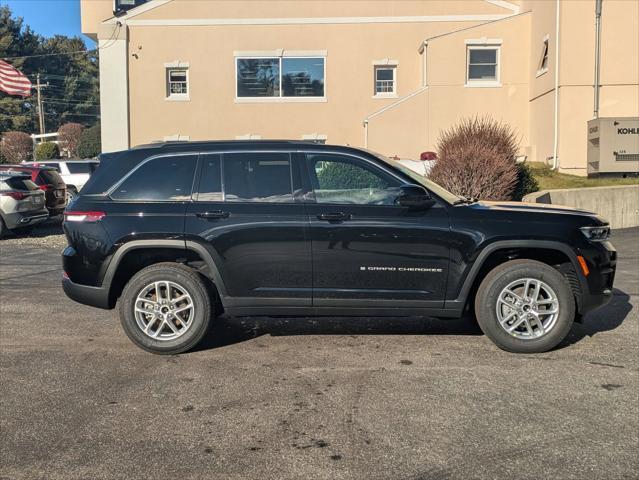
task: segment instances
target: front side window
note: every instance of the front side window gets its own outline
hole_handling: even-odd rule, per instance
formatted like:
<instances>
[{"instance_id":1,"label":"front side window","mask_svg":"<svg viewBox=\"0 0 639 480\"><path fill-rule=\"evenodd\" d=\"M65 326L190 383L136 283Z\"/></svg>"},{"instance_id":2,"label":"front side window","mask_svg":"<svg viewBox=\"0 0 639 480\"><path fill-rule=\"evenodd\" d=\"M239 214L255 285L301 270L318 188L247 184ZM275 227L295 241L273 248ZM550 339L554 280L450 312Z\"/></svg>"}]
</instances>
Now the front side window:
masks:
<instances>
[{"instance_id":1,"label":"front side window","mask_svg":"<svg viewBox=\"0 0 639 480\"><path fill-rule=\"evenodd\" d=\"M345 156L328 154L307 154L308 169L315 197L316 203L323 204L393 205L394 205L399 192L400 181L389 174L377 169L363 161Z\"/></svg>"},{"instance_id":2,"label":"front side window","mask_svg":"<svg viewBox=\"0 0 639 480\"><path fill-rule=\"evenodd\" d=\"M115 200L136 201L186 201L190 199L193 180L198 155L175 155L177 156L159 157L148 161L137 168L114 189L110 196Z\"/></svg>"},{"instance_id":3,"label":"front side window","mask_svg":"<svg viewBox=\"0 0 639 480\"><path fill-rule=\"evenodd\" d=\"M395 95L396 91L395 86L396 82L395 81L396 67L391 67L385 66L383 67L375 67L375 96Z\"/></svg>"},{"instance_id":4,"label":"front side window","mask_svg":"<svg viewBox=\"0 0 639 480\"><path fill-rule=\"evenodd\" d=\"M66 164L70 174L88 174L92 173L95 169L94 163L86 162L68 162Z\"/></svg>"},{"instance_id":5,"label":"front side window","mask_svg":"<svg viewBox=\"0 0 639 480\"><path fill-rule=\"evenodd\" d=\"M325 59L321 57L279 57L275 58L236 58L237 80L237 98L282 98L311 97L320 98L324 97L325 68Z\"/></svg>"},{"instance_id":6,"label":"front side window","mask_svg":"<svg viewBox=\"0 0 639 480\"><path fill-rule=\"evenodd\" d=\"M499 81L499 48L491 46L469 46L467 53L467 84L497 84Z\"/></svg>"},{"instance_id":7,"label":"front side window","mask_svg":"<svg viewBox=\"0 0 639 480\"><path fill-rule=\"evenodd\" d=\"M262 152L258 153L234 153L224 154L223 167L224 193L226 202L260 202L285 203L294 201L292 181L291 163L290 154L282 152Z\"/></svg>"},{"instance_id":8,"label":"front side window","mask_svg":"<svg viewBox=\"0 0 639 480\"><path fill-rule=\"evenodd\" d=\"M169 68L167 71L167 97L178 96L186 96L189 94L188 79L188 69Z\"/></svg>"}]
</instances>

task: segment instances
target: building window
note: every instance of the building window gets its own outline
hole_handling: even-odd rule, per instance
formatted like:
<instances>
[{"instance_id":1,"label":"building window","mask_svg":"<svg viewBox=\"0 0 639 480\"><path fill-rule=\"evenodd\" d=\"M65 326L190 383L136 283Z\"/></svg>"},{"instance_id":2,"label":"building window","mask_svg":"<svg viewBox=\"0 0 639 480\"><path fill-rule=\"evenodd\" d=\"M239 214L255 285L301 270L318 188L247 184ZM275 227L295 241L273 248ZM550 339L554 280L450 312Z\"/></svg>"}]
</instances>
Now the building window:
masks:
<instances>
[{"instance_id":1,"label":"building window","mask_svg":"<svg viewBox=\"0 0 639 480\"><path fill-rule=\"evenodd\" d=\"M467 47L467 65L466 86L500 86L500 76L499 67L500 47L492 45L476 45Z\"/></svg>"},{"instance_id":2,"label":"building window","mask_svg":"<svg viewBox=\"0 0 639 480\"><path fill-rule=\"evenodd\" d=\"M188 64L177 62L170 64L165 64L166 74L166 100L189 100L189 77Z\"/></svg>"},{"instance_id":3,"label":"building window","mask_svg":"<svg viewBox=\"0 0 639 480\"><path fill-rule=\"evenodd\" d=\"M396 66L377 66L375 69L375 96L392 96L396 95L396 90L395 88Z\"/></svg>"},{"instance_id":4,"label":"building window","mask_svg":"<svg viewBox=\"0 0 639 480\"><path fill-rule=\"evenodd\" d=\"M542 49L537 71L536 76L540 76L548 71L549 39L549 35L546 35L543 42Z\"/></svg>"},{"instance_id":5,"label":"building window","mask_svg":"<svg viewBox=\"0 0 639 480\"><path fill-rule=\"evenodd\" d=\"M311 101L325 98L325 57L280 56L268 58L236 58L236 96L238 100L246 99L257 100Z\"/></svg>"}]
</instances>

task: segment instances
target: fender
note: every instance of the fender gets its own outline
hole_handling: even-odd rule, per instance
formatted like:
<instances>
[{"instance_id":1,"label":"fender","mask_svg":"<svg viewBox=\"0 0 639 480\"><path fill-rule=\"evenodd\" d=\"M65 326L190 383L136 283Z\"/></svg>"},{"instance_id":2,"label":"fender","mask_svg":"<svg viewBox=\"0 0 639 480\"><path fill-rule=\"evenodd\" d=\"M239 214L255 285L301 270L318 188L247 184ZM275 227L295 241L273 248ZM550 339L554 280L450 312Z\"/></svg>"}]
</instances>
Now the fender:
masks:
<instances>
[{"instance_id":1,"label":"fender","mask_svg":"<svg viewBox=\"0 0 639 480\"><path fill-rule=\"evenodd\" d=\"M112 281L125 254L133 250L140 249L165 248L180 250L185 250L197 253L206 263L223 305L228 295L220 273L214 260L206 249L198 243L193 241L157 239L159 240L136 240L128 242L119 247L114 254L109 264L103 280L102 285L110 293Z\"/></svg>"},{"instance_id":2,"label":"fender","mask_svg":"<svg viewBox=\"0 0 639 480\"><path fill-rule=\"evenodd\" d=\"M505 240L501 241L497 241L486 246L481 250L465 278L461 289L456 299L445 301L445 309L449 308L462 310L466 304L467 298L478 274L483 265L490 254L498 250L513 248L528 248L552 250L559 251L563 253L568 257L577 273L581 271L575 252L571 247L563 243L557 241L535 240ZM577 276L579 280L582 291L587 291L587 285L584 278L578 274Z\"/></svg>"}]
</instances>

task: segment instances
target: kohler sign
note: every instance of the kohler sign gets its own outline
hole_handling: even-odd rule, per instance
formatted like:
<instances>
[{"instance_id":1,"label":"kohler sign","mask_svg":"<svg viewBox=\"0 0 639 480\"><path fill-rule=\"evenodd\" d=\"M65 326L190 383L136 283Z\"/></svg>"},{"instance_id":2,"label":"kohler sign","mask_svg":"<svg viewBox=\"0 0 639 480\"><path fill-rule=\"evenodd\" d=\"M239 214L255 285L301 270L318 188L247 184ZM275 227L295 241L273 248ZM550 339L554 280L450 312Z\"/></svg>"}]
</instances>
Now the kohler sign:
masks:
<instances>
[{"instance_id":1,"label":"kohler sign","mask_svg":"<svg viewBox=\"0 0 639 480\"><path fill-rule=\"evenodd\" d=\"M596 176L600 175L617 176L639 175L639 118L635 117L598 118L588 122L588 175Z\"/></svg>"}]
</instances>

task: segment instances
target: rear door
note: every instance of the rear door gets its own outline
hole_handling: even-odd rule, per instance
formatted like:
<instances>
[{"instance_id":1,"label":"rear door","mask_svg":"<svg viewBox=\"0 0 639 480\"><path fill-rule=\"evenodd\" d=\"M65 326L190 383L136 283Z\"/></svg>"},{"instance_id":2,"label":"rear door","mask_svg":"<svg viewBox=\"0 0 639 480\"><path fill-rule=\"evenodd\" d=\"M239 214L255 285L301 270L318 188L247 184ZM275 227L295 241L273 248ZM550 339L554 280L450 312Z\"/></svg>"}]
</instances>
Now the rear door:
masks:
<instances>
[{"instance_id":1,"label":"rear door","mask_svg":"<svg viewBox=\"0 0 639 480\"><path fill-rule=\"evenodd\" d=\"M304 206L297 194L300 189L300 176L295 154L285 151L234 152L202 154L200 158L200 178L194 202L188 207L186 221L186 239L196 241L205 247L215 261L225 285L230 304L241 306L311 306L312 284L310 242L308 236L308 222Z\"/></svg>"},{"instance_id":2,"label":"rear door","mask_svg":"<svg viewBox=\"0 0 639 480\"><path fill-rule=\"evenodd\" d=\"M414 210L396 205L399 187L404 181L373 162L363 158L337 153L310 152L305 155L311 191L307 205L311 226L313 261L314 306L321 307L385 308L394 307L423 308L443 308L449 260L449 222L446 208L439 204L425 210Z\"/></svg>"}]
</instances>

